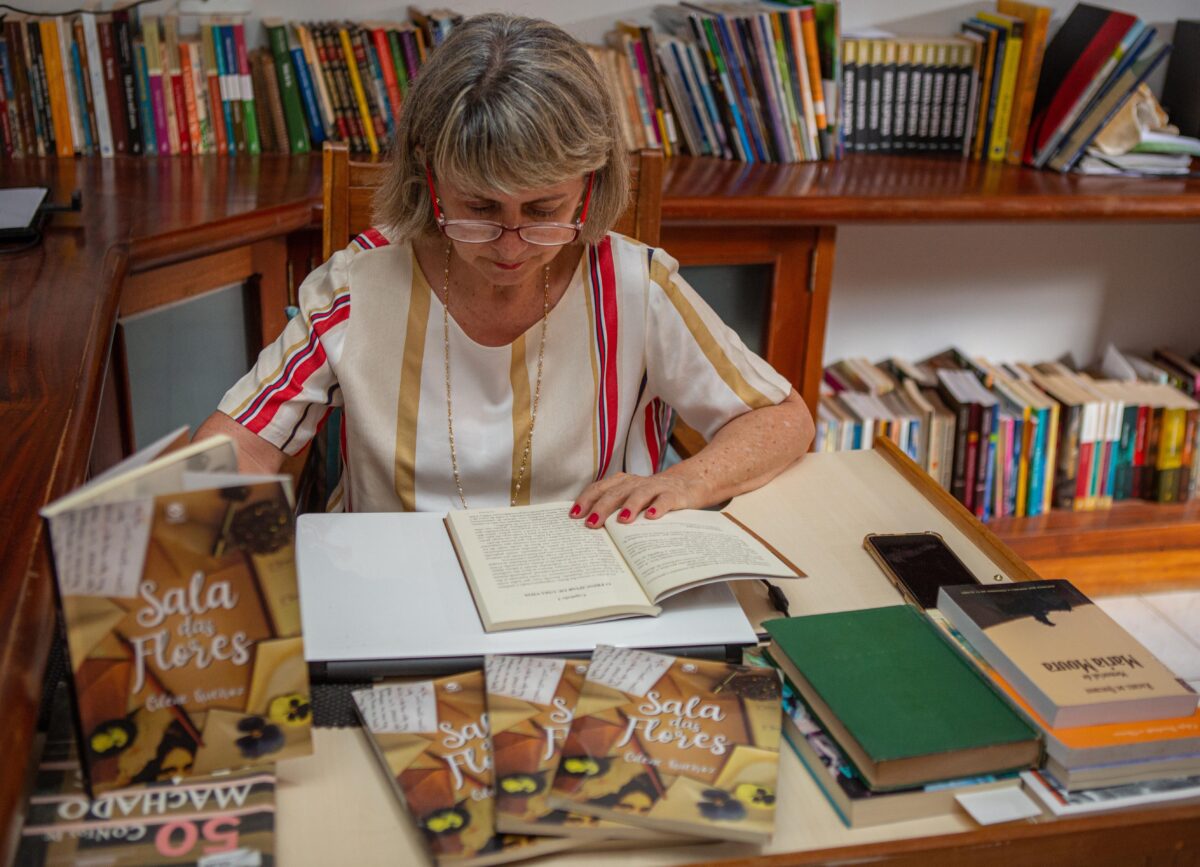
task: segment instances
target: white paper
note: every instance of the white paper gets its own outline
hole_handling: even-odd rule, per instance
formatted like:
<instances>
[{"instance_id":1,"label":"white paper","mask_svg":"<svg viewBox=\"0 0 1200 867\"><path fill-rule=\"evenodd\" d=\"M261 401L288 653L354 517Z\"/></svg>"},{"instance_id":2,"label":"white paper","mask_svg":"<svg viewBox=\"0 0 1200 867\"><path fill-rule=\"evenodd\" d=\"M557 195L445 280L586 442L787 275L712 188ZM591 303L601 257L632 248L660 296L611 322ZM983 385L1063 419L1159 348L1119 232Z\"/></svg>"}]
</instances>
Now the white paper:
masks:
<instances>
[{"instance_id":1,"label":"white paper","mask_svg":"<svg viewBox=\"0 0 1200 867\"><path fill-rule=\"evenodd\" d=\"M560 659L498 655L486 657L485 664L487 692L545 706L551 704L565 667L565 661Z\"/></svg>"},{"instance_id":2,"label":"white paper","mask_svg":"<svg viewBox=\"0 0 1200 867\"><path fill-rule=\"evenodd\" d=\"M988 790L989 791L961 793L954 797L979 824L984 825L1027 819L1041 814L1041 808L1017 786Z\"/></svg>"},{"instance_id":3,"label":"white paper","mask_svg":"<svg viewBox=\"0 0 1200 867\"><path fill-rule=\"evenodd\" d=\"M387 685L353 692L353 696L369 730L376 733L421 733L436 732L438 724L436 694L432 681Z\"/></svg>"},{"instance_id":4,"label":"white paper","mask_svg":"<svg viewBox=\"0 0 1200 867\"><path fill-rule=\"evenodd\" d=\"M124 502L107 504L65 512L52 518L50 522L50 532L56 572L61 593L66 596L102 596L122 598L135 598L142 575L153 515L153 499L143 498Z\"/></svg>"},{"instance_id":5,"label":"white paper","mask_svg":"<svg viewBox=\"0 0 1200 867\"><path fill-rule=\"evenodd\" d=\"M26 229L32 222L48 191L45 187L26 187L0 190L0 229Z\"/></svg>"},{"instance_id":6,"label":"white paper","mask_svg":"<svg viewBox=\"0 0 1200 867\"><path fill-rule=\"evenodd\" d=\"M588 680L640 697L644 696L670 668L674 661L674 657L643 651L597 645L587 676Z\"/></svg>"},{"instance_id":7,"label":"white paper","mask_svg":"<svg viewBox=\"0 0 1200 867\"><path fill-rule=\"evenodd\" d=\"M261 853L257 850L241 847L234 850L203 855L197 860L197 867L261 867L262 861Z\"/></svg>"}]
</instances>

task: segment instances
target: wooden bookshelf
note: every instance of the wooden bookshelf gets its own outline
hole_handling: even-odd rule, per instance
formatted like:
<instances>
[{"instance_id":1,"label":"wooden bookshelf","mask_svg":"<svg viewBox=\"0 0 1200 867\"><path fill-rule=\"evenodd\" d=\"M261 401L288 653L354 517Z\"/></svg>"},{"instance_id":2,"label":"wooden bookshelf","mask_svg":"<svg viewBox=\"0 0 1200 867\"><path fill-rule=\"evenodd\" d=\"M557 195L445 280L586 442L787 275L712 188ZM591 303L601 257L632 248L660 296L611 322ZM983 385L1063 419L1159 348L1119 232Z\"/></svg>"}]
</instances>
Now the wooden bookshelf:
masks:
<instances>
[{"instance_id":1,"label":"wooden bookshelf","mask_svg":"<svg viewBox=\"0 0 1200 867\"><path fill-rule=\"evenodd\" d=\"M257 345L279 331L288 294L319 241L320 156L290 158L0 159L0 175L5 186L49 185L52 201L66 201L77 188L83 196L83 213L54 215L41 247L15 256L0 256L0 419L0 524L6 529L0 566L0 747L17 762L0 780L0 864L12 842L25 787L20 761L28 757L54 619L51 578L36 510L132 446L118 317L198 295L252 274L248 326ZM1070 177L937 157L854 157L839 164L771 166L688 158L668 161L664 190L662 244L685 264L765 262L774 266L766 354L815 405L838 224L982 221L1200 221L1200 182L1192 180ZM997 521L996 534L1048 578L1064 574L1103 590L1200 584L1200 505L1125 504L1107 513L1053 513L1045 518ZM1117 821L1150 829L1154 824L1127 813Z\"/></svg>"}]
</instances>

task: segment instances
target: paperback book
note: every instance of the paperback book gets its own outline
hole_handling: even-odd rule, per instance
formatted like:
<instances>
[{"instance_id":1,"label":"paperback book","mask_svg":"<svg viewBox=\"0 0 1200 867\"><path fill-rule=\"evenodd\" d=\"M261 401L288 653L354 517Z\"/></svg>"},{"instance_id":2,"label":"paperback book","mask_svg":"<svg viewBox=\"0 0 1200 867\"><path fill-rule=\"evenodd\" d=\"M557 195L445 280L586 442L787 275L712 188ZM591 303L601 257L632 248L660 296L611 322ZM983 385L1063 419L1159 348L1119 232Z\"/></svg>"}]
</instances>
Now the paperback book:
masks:
<instances>
[{"instance_id":1,"label":"paperback book","mask_svg":"<svg viewBox=\"0 0 1200 867\"><path fill-rule=\"evenodd\" d=\"M169 436L41 511L49 526L59 599L65 623L83 762L93 794L137 783L206 774L305 755L311 751L309 690L294 562L294 526L288 478L238 476L232 442L221 436L186 445L186 429Z\"/></svg>"},{"instance_id":2,"label":"paperback book","mask_svg":"<svg viewBox=\"0 0 1200 867\"><path fill-rule=\"evenodd\" d=\"M1197 710L1197 696L1191 688L1162 664L1141 644L1066 580L981 586L967 585L940 588L938 609L975 649L997 669L1051 727L1069 727L1189 716Z\"/></svg>"},{"instance_id":3,"label":"paperback book","mask_svg":"<svg viewBox=\"0 0 1200 867\"><path fill-rule=\"evenodd\" d=\"M536 838L498 833L495 818L494 779L483 671L477 670L433 680L381 685L353 692L354 702L370 743L394 791L418 829L434 863L480 867L524 859L577 846L572 838Z\"/></svg>"},{"instance_id":4,"label":"paperback book","mask_svg":"<svg viewBox=\"0 0 1200 867\"><path fill-rule=\"evenodd\" d=\"M252 865L267 867L274 864L275 776L272 768L258 768L212 778L150 783L106 793L93 800L87 795L77 750L66 688L56 694L49 728L35 776L14 863L18 867L64 867L81 864L102 864L114 867L199 864Z\"/></svg>"},{"instance_id":5,"label":"paperback book","mask_svg":"<svg viewBox=\"0 0 1200 867\"><path fill-rule=\"evenodd\" d=\"M677 834L760 843L770 840L774 830L780 735L780 680L775 669L690 659L601 645L596 648L580 697L550 798L551 805L567 810Z\"/></svg>"}]
</instances>

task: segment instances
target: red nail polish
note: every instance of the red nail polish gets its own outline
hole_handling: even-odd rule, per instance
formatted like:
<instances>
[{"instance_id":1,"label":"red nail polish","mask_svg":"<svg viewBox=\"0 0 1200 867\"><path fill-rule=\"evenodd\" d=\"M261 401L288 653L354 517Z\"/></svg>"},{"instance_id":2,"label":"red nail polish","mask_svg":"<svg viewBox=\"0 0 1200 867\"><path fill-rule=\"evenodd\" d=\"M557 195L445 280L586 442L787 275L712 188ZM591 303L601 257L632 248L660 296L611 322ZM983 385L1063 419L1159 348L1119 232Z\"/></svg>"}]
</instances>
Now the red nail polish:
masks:
<instances>
[{"instance_id":1,"label":"red nail polish","mask_svg":"<svg viewBox=\"0 0 1200 867\"><path fill-rule=\"evenodd\" d=\"M652 508L647 509L646 514L649 518L650 517L656 514L656 509Z\"/></svg>"},{"instance_id":2,"label":"red nail polish","mask_svg":"<svg viewBox=\"0 0 1200 867\"><path fill-rule=\"evenodd\" d=\"M592 513L587 519L587 523L591 525L595 525L598 521L599 517L597 513Z\"/></svg>"},{"instance_id":3,"label":"red nail polish","mask_svg":"<svg viewBox=\"0 0 1200 867\"><path fill-rule=\"evenodd\" d=\"M581 506L577 504L573 506L570 512L570 516L574 517L578 516L581 512Z\"/></svg>"},{"instance_id":4,"label":"red nail polish","mask_svg":"<svg viewBox=\"0 0 1200 867\"><path fill-rule=\"evenodd\" d=\"M628 519L631 515L631 511L627 508L621 511L619 515L619 519Z\"/></svg>"}]
</instances>

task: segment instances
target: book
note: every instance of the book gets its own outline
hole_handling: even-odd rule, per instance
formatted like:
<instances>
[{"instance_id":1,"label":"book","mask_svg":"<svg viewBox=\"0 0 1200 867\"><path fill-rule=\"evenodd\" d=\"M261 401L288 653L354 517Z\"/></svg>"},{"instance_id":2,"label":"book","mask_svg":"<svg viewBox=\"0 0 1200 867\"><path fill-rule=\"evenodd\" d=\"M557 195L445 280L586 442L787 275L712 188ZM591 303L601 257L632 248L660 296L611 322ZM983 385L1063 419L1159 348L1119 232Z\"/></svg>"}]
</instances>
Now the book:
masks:
<instances>
[{"instance_id":1,"label":"book","mask_svg":"<svg viewBox=\"0 0 1200 867\"><path fill-rule=\"evenodd\" d=\"M1051 727L1014 688L937 610L926 611L931 622L945 633L949 644L957 650L981 672L1043 736L1047 760L1051 760L1064 768L1089 767L1172 758L1183 755L1200 754L1200 708L1188 717L1064 728Z\"/></svg>"},{"instance_id":2,"label":"book","mask_svg":"<svg viewBox=\"0 0 1200 867\"><path fill-rule=\"evenodd\" d=\"M310 149L309 132L305 120L301 94L288 42L287 25L280 19L265 19L263 24L268 36L270 48L273 55L279 95L286 124L288 150L292 153L308 153Z\"/></svg>"},{"instance_id":3,"label":"book","mask_svg":"<svg viewBox=\"0 0 1200 867\"><path fill-rule=\"evenodd\" d=\"M1020 64L1017 76L1009 132L1009 141L1006 162L1015 165L1020 164L1028 131L1046 46L1047 32L1052 12L1050 8L1016 0L996 0L997 12L1023 20L1025 25Z\"/></svg>"},{"instance_id":4,"label":"book","mask_svg":"<svg viewBox=\"0 0 1200 867\"><path fill-rule=\"evenodd\" d=\"M940 588L937 609L1014 687L1048 724L1057 728L1189 716L1197 709L1197 695L1144 647L1067 581L1059 580L983 586L967 585Z\"/></svg>"},{"instance_id":5,"label":"book","mask_svg":"<svg viewBox=\"0 0 1200 867\"><path fill-rule=\"evenodd\" d=\"M50 720L39 763L34 773L24 824L17 845L15 864L24 867L93 863L122 867L163 864L202 863L219 851L239 860L231 863L274 863L275 779L273 768L259 768L216 777L175 782L154 782L106 793L92 800L84 786L66 686L60 687L52 699Z\"/></svg>"},{"instance_id":6,"label":"book","mask_svg":"<svg viewBox=\"0 0 1200 867\"><path fill-rule=\"evenodd\" d=\"M676 593L711 582L741 577L802 578L802 573L723 513L689 510L670 513L659 519L620 524L613 515L603 528L591 529L569 516L570 502L511 508L450 511L445 522L486 632L660 613L658 602Z\"/></svg>"},{"instance_id":7,"label":"book","mask_svg":"<svg viewBox=\"0 0 1200 867\"><path fill-rule=\"evenodd\" d=\"M354 703L375 756L392 789L420 833L423 844L433 863L478 867L528 858L574 847L578 842L569 838L535 838L497 833L494 815L494 789L483 671L475 670L433 680L383 684L351 692Z\"/></svg>"},{"instance_id":8,"label":"book","mask_svg":"<svg viewBox=\"0 0 1200 867\"><path fill-rule=\"evenodd\" d=\"M1172 41L1173 47L1162 89L1162 103L1170 118L1171 124L1178 127L1181 136L1200 137L1200 95L1194 86L1200 75L1200 20L1176 20Z\"/></svg>"},{"instance_id":9,"label":"book","mask_svg":"<svg viewBox=\"0 0 1200 867\"><path fill-rule=\"evenodd\" d=\"M775 669L677 657L598 644L583 685L550 797L551 805L567 810L677 834L758 843L768 842L774 831L780 732L780 681Z\"/></svg>"},{"instance_id":10,"label":"book","mask_svg":"<svg viewBox=\"0 0 1200 867\"><path fill-rule=\"evenodd\" d=\"M1081 814L1143 806L1177 800L1200 798L1200 776L1155 780L1074 792L1069 792L1042 773L1030 771L1022 773L1021 778L1024 784L1057 816Z\"/></svg>"},{"instance_id":11,"label":"book","mask_svg":"<svg viewBox=\"0 0 1200 867\"><path fill-rule=\"evenodd\" d=\"M768 653L873 790L884 791L952 779L1014 771L1035 765L1041 750L1036 732L993 691L980 674L941 639L932 625L908 605L771 620L763 625L772 639Z\"/></svg>"},{"instance_id":12,"label":"book","mask_svg":"<svg viewBox=\"0 0 1200 867\"><path fill-rule=\"evenodd\" d=\"M1052 758L1047 758L1044 768L1045 775L1053 779L1056 784L1070 792L1152 781L1200 776L1200 753L1179 755L1110 763L1069 767Z\"/></svg>"},{"instance_id":13,"label":"book","mask_svg":"<svg viewBox=\"0 0 1200 867\"><path fill-rule=\"evenodd\" d=\"M1048 149L1062 133L1062 125L1082 101L1104 68L1114 57L1121 42L1138 21L1134 16L1101 8L1085 3L1078 3L1046 47L1025 147L1024 161L1030 165L1040 165L1049 157Z\"/></svg>"},{"instance_id":14,"label":"book","mask_svg":"<svg viewBox=\"0 0 1200 867\"><path fill-rule=\"evenodd\" d=\"M848 827L864 827L949 814L956 810L956 796L964 792L977 792L1009 786L1018 778L1014 775L991 775L941 782L884 792L873 791L858 775L842 750L805 705L793 686L785 680L783 686L783 737L821 790L840 819Z\"/></svg>"},{"instance_id":15,"label":"book","mask_svg":"<svg viewBox=\"0 0 1200 867\"><path fill-rule=\"evenodd\" d=\"M187 445L185 428L150 446L41 510L48 526L57 588L65 624L84 765L92 794L177 775L196 776L309 754L311 715L294 560L294 526L289 477L237 475L233 443L222 436Z\"/></svg>"}]
</instances>

